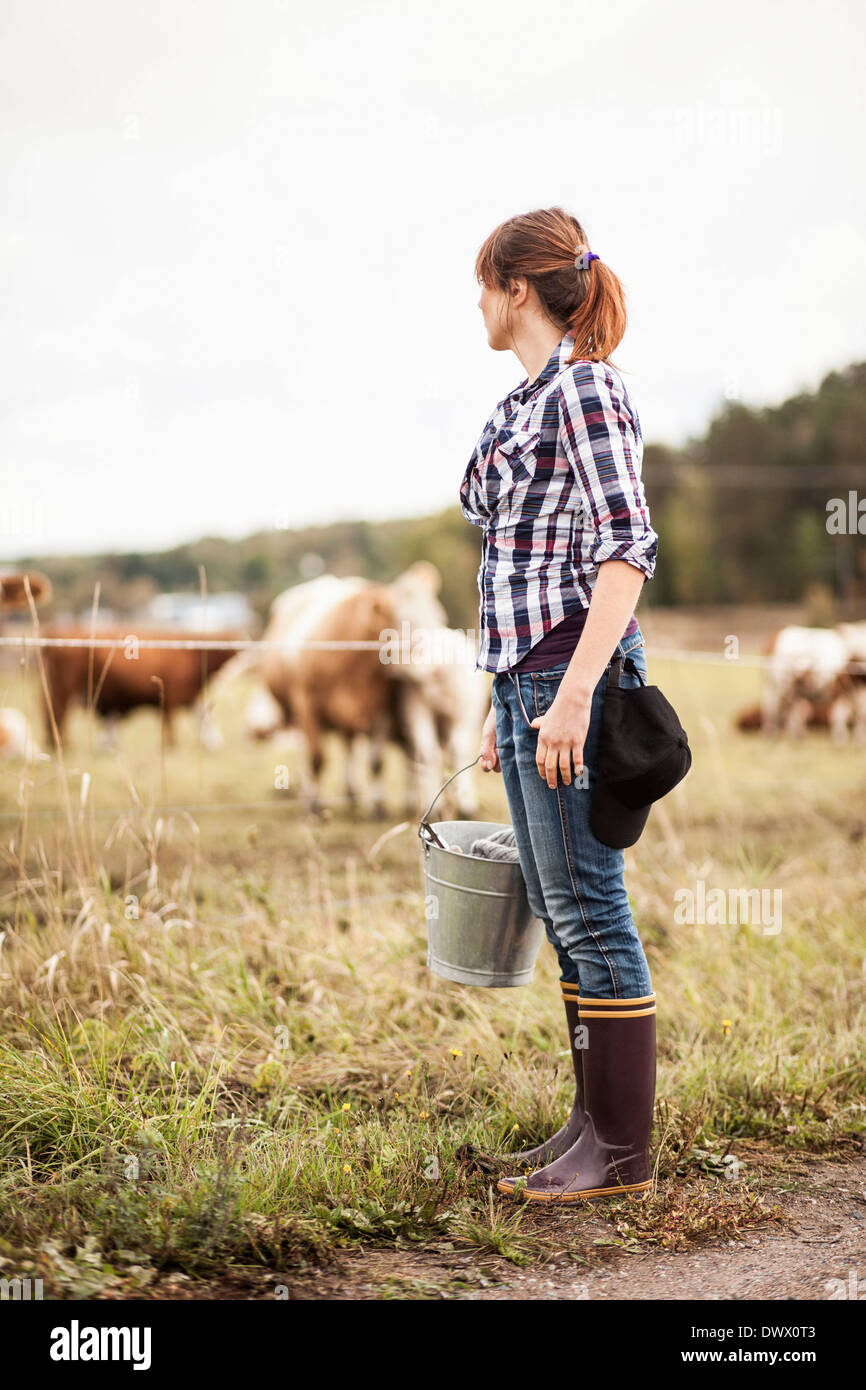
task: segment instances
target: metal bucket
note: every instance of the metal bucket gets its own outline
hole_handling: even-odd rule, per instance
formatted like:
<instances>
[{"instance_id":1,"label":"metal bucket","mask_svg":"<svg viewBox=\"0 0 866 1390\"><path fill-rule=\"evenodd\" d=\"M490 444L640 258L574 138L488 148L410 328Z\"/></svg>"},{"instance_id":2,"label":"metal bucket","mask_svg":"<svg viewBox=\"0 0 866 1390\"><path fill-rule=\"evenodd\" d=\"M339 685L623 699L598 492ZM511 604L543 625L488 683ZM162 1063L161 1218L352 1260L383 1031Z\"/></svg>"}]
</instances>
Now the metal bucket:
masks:
<instances>
[{"instance_id":1,"label":"metal bucket","mask_svg":"<svg viewBox=\"0 0 866 1390\"><path fill-rule=\"evenodd\" d=\"M436 801L453 778L449 778L434 798L420 822L418 832L423 844L428 933L428 968L436 974L457 983L496 988L517 987L531 982L539 946L545 934L543 924L534 916L527 901L525 883L519 863L473 857L468 853L474 840L506 827L501 823L461 820L430 823L428 818ZM459 845L463 854L445 848L442 842Z\"/></svg>"}]
</instances>

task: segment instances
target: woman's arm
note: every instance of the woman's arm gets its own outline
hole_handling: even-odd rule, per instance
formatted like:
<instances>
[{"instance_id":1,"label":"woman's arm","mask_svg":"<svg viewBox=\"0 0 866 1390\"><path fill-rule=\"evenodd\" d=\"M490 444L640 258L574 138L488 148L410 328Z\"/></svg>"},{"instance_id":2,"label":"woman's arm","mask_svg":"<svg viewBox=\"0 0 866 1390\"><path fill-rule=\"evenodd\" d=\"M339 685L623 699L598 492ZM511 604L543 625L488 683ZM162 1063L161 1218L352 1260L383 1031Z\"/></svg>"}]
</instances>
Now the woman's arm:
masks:
<instances>
[{"instance_id":1,"label":"woman's arm","mask_svg":"<svg viewBox=\"0 0 866 1390\"><path fill-rule=\"evenodd\" d=\"M539 730L536 761L539 773L552 789L557 786L557 772L561 773L563 784L568 785L572 782L572 760L576 777L583 768L583 748L589 724L593 693L631 617L645 579L644 572L623 561L609 560L599 566L584 628L550 709L531 724Z\"/></svg>"},{"instance_id":2,"label":"woman's arm","mask_svg":"<svg viewBox=\"0 0 866 1390\"><path fill-rule=\"evenodd\" d=\"M560 687L576 694L586 693L591 696L632 616L645 580L643 572L623 561L610 560L600 566L583 630Z\"/></svg>"}]
</instances>

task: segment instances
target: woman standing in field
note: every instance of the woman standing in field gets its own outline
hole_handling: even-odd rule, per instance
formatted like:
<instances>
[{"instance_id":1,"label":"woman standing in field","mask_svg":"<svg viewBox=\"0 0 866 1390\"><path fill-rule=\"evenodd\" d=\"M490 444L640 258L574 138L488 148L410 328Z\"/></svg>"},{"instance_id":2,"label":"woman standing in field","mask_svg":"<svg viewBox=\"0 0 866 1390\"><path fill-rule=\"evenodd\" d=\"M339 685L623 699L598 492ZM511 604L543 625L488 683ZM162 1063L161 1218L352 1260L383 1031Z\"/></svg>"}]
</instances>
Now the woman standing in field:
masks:
<instances>
[{"instance_id":1,"label":"woman standing in field","mask_svg":"<svg viewBox=\"0 0 866 1390\"><path fill-rule=\"evenodd\" d=\"M512 217L494 230L478 252L475 271L482 288L479 301L491 349L514 351L528 375L496 406L475 448L460 487L461 508L469 521L484 528L479 584L480 645L475 667L493 672L492 701L481 739L482 767L502 773L530 904L557 953L576 1084L573 1107L565 1125L542 1145L514 1156L515 1166L538 1169L527 1179L526 1196L538 1201L569 1201L650 1187L649 1145L655 1090L655 995L624 885L624 854L594 838L589 819L607 674L615 654L631 658L620 683L639 684L646 674L642 635L633 612L645 580L653 575L657 548L640 477L642 442L639 420L621 377L609 360L626 330L624 294L617 276L592 252L580 223L559 207ZM499 1190L513 1193L516 1177L501 1179Z\"/></svg>"}]
</instances>

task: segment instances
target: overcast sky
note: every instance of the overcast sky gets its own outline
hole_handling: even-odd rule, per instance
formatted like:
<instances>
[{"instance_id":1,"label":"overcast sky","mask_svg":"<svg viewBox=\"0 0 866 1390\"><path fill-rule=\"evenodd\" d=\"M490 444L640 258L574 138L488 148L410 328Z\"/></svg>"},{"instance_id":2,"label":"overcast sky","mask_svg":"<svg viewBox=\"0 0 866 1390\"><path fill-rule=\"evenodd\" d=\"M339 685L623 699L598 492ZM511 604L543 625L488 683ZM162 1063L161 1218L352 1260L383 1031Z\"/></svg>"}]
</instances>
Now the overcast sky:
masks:
<instances>
[{"instance_id":1,"label":"overcast sky","mask_svg":"<svg viewBox=\"0 0 866 1390\"><path fill-rule=\"evenodd\" d=\"M618 355L649 440L677 443L700 431L726 395L761 404L815 385L827 370L866 356L866 220L864 216L864 4L764 0L703 6L692 1L519 4L504 0L309 5L292 0L0 0L2 235L0 559L31 552L158 548L207 533L240 536L254 529L356 517L407 516L454 504L465 464L493 404L525 375L516 357L487 348L472 269L478 245L505 216L559 202L584 222L592 246L625 281L631 327Z\"/></svg>"}]
</instances>

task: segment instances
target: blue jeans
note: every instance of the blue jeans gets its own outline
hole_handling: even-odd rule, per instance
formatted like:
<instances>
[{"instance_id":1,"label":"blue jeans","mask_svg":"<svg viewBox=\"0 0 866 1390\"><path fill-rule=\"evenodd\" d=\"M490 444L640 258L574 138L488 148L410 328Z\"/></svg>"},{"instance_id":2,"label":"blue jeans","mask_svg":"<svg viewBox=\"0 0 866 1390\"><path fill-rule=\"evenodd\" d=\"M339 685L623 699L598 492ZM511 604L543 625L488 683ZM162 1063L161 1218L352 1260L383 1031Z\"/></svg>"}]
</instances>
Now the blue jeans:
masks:
<instances>
[{"instance_id":1,"label":"blue jeans","mask_svg":"<svg viewBox=\"0 0 866 1390\"><path fill-rule=\"evenodd\" d=\"M562 981L579 984L581 995L600 998L641 998L652 993L651 973L634 923L624 882L624 852L602 844L591 832L589 817L591 796L596 774L601 718L607 679L607 670L593 692L589 727L584 749L584 774L575 781L552 790L539 773L535 762L538 732L530 722L549 710L568 666L567 662L534 673L497 672L492 683L492 701L496 711L496 739L504 783L530 907L545 926L547 937L558 953ZM642 632L636 631L619 643L616 651L631 658L646 680ZM640 683L637 677L621 669L620 685L634 687Z\"/></svg>"}]
</instances>

